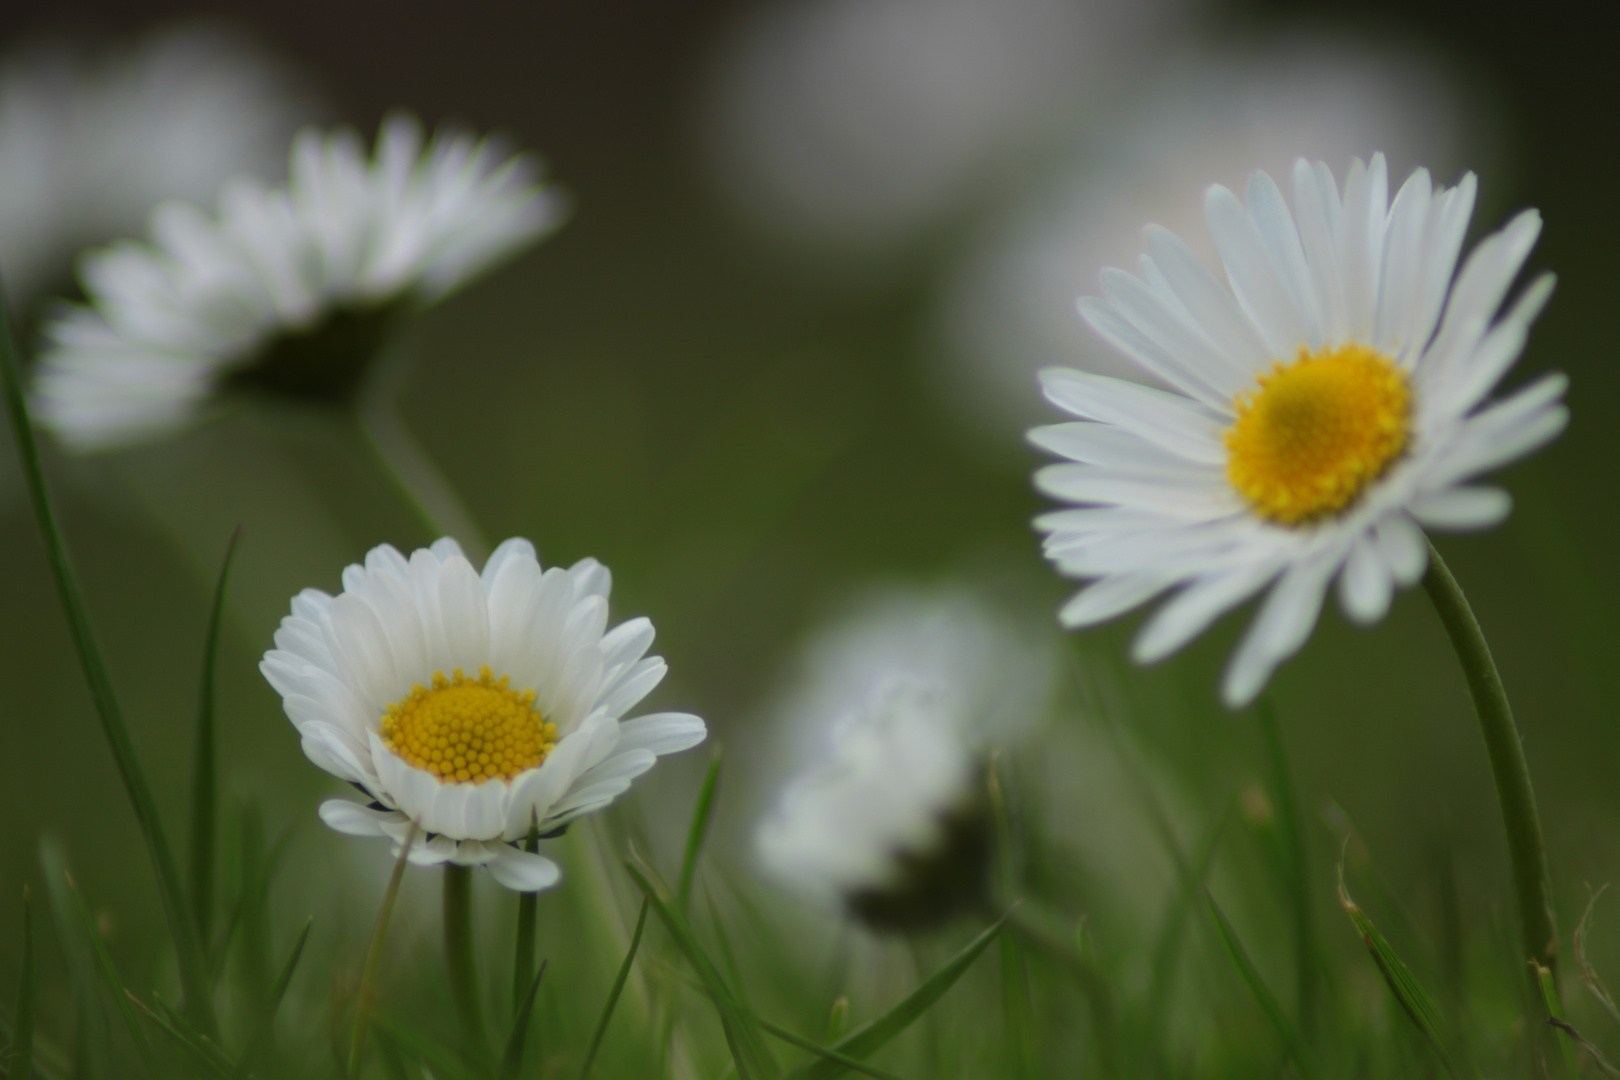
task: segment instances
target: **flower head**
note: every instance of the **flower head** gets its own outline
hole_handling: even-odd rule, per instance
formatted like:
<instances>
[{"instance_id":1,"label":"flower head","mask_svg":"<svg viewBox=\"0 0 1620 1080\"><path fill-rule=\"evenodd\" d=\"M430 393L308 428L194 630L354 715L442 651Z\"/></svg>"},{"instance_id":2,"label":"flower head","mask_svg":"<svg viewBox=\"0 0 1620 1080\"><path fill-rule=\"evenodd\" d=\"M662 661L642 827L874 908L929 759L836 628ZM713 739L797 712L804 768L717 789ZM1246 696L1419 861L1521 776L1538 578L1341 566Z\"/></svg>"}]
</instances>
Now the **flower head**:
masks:
<instances>
[{"instance_id":1,"label":"flower head","mask_svg":"<svg viewBox=\"0 0 1620 1080\"><path fill-rule=\"evenodd\" d=\"M417 121L399 114L385 120L370 161L352 131L303 131L292 144L290 182L273 188L242 178L225 186L214 218L188 204L168 203L153 215L150 244L124 243L86 256L80 271L90 305L63 310L45 328L49 344L36 385L39 416L68 444L86 450L165 433L189 420L209 397L229 384L305 399L350 402L391 319L402 310L430 305L545 233L559 219L560 201L536 180L537 165L530 157L508 158L493 141L443 131L426 144Z\"/></svg>"},{"instance_id":2,"label":"flower head","mask_svg":"<svg viewBox=\"0 0 1620 1080\"><path fill-rule=\"evenodd\" d=\"M568 569L542 569L528 541L507 540L478 574L451 539L406 557L387 544L343 572L343 591L335 597L310 588L297 595L260 667L278 693L311 761L370 796L370 804L331 799L320 807L321 819L340 833L387 837L401 846L415 820L428 839L415 843L409 857L417 864L486 865L501 884L527 892L551 886L560 874L552 861L517 848L533 828L552 836L574 819L607 806L662 755L690 748L706 737L699 717L667 712L620 720L664 677L664 660L644 655L654 637L650 621L639 617L606 631L610 575L589 558Z\"/></svg>"},{"instance_id":3,"label":"flower head","mask_svg":"<svg viewBox=\"0 0 1620 1080\"><path fill-rule=\"evenodd\" d=\"M1346 616L1364 624L1386 613L1395 587L1416 583L1428 563L1422 526L1452 529L1488 528L1507 515L1511 502L1502 490L1467 483L1478 474L1524 455L1554 437L1567 422L1563 375L1549 374L1497 402L1485 399L1518 356L1553 286L1550 273L1535 279L1504 314L1498 311L1540 232L1539 214L1529 209L1477 246L1453 279L1476 192L1472 173L1453 189L1437 188L1420 168L1389 201L1385 160L1377 154L1369 165L1353 161L1341 194L1327 165L1300 160L1294 168L1292 209L1269 174L1252 175L1246 205L1224 186L1210 187L1205 212L1226 277L1223 281L1169 231L1149 225L1141 279L1115 269L1103 271L1104 299L1082 298L1080 312L1096 332L1172 391L1061 368L1041 373L1047 398L1080 420L1033 430L1031 440L1070 462L1046 467L1036 477L1044 492L1081 506L1044 515L1047 555L1064 574L1093 581L1061 613L1068 627L1091 626L1176 589L1139 634L1133 652L1144 663L1167 656L1247 597L1270 590L1225 676L1223 695L1232 708L1252 701L1277 665L1302 647L1334 578Z\"/></svg>"},{"instance_id":4,"label":"flower head","mask_svg":"<svg viewBox=\"0 0 1620 1080\"><path fill-rule=\"evenodd\" d=\"M992 837L984 794L984 755L996 736L1005 736L1031 721L1045 701L1050 677L1051 650L970 595L897 594L874 598L848 620L825 631L809 650L807 679L782 711L782 724L790 733L821 732L821 746L796 745L793 757L811 759L756 830L756 849L767 871L828 906L841 906L877 930L914 930L942 922L985 896Z\"/></svg>"}]
</instances>

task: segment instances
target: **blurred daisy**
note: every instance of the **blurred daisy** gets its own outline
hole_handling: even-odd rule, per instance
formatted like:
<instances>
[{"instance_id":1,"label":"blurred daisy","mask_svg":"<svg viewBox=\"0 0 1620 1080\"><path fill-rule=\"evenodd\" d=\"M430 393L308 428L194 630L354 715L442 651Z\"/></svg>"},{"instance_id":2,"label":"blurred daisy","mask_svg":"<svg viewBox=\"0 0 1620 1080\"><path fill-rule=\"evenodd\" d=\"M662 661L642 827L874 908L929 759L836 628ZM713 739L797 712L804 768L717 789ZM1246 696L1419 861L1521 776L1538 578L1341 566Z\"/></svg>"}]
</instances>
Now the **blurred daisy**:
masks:
<instances>
[{"instance_id":1,"label":"blurred daisy","mask_svg":"<svg viewBox=\"0 0 1620 1080\"><path fill-rule=\"evenodd\" d=\"M93 54L58 43L36 43L12 54L0 66L0 261L11 302L23 308L46 290L70 283L71 258L81 249L141 232L153 207L164 199L211 199L225 180L240 173L276 175L283 166L287 141L309 111L307 98L285 72L239 36L214 28L188 27L156 34L128 48Z\"/></svg>"},{"instance_id":2,"label":"blurred daisy","mask_svg":"<svg viewBox=\"0 0 1620 1080\"><path fill-rule=\"evenodd\" d=\"M1434 57L1418 50L1362 47L1346 41L1294 37L1257 51L1196 54L1172 66L1150 95L1115 111L1108 126L1092 132L1069 160L1008 208L964 258L942 297L938 315L946 362L936 368L959 412L1008 446L1045 415L1034 389L1038 370L1057 363L1140 381L1158 382L1088 331L1074 316L1073 296L1094 290L1103 267L1131 264L1140 248L1142 222L1154 221L1179 234L1206 260L1217 256L1201 230L1202 192L1211 181L1238 188L1256 167L1282 177L1300 156L1339 164L1381 148L1400 175L1422 161L1442 175L1455 175L1464 160L1478 160L1490 141L1482 96Z\"/></svg>"},{"instance_id":3,"label":"blurred daisy","mask_svg":"<svg viewBox=\"0 0 1620 1080\"><path fill-rule=\"evenodd\" d=\"M1051 679L1052 649L967 594L894 593L870 600L845 621L824 632L808 649L804 683L780 710L778 727L796 737L790 756L813 764L792 781L755 833L757 854L768 872L828 907L841 906L877 930L920 929L942 921L985 898L992 836L984 798L984 754L991 744L1035 720L1045 702ZM802 742L806 732L821 733L817 747Z\"/></svg>"},{"instance_id":4,"label":"blurred daisy","mask_svg":"<svg viewBox=\"0 0 1620 1080\"><path fill-rule=\"evenodd\" d=\"M80 270L90 304L61 311L45 328L49 344L35 385L39 418L73 448L103 448L165 433L193 418L205 402L228 386L317 401L353 402L368 363L396 315L432 304L546 233L559 219L560 200L538 181L538 165L531 157L510 157L491 140L442 130L427 146L415 119L399 114L385 120L370 161L352 131L302 132L292 144L290 182L274 188L246 179L225 186L214 218L183 202L163 205L153 216L150 244L123 243L85 257Z\"/></svg>"},{"instance_id":5,"label":"blurred daisy","mask_svg":"<svg viewBox=\"0 0 1620 1080\"><path fill-rule=\"evenodd\" d=\"M711 95L707 133L716 177L736 206L765 232L809 252L870 256L891 254L960 210L986 182L1024 162L1044 135L1130 73L1186 0L778 0L749 10L722 50Z\"/></svg>"},{"instance_id":6,"label":"blurred daisy","mask_svg":"<svg viewBox=\"0 0 1620 1080\"><path fill-rule=\"evenodd\" d=\"M1176 589L1136 638L1134 654L1144 664L1171 654L1227 610L1262 590L1270 590L1227 671L1222 694L1232 708L1251 702L1275 668L1306 641L1334 578L1346 616L1365 625L1386 614L1394 587L1414 584L1426 570L1427 550L1421 526L1474 530L1499 523L1511 508L1506 492L1467 481L1544 444L1565 427L1564 376L1550 373L1497 403L1484 400L1520 354L1531 323L1552 293L1551 274L1536 278L1503 315L1498 310L1540 232L1540 215L1529 209L1479 244L1453 278L1476 194L1472 173L1453 189L1433 186L1427 170L1417 169L1390 202L1385 159L1375 154L1370 166L1354 160L1341 193L1327 165L1300 160L1294 165L1292 210L1268 173L1252 174L1245 204L1222 185L1208 189L1205 214L1226 277L1222 281L1172 232L1150 225L1139 279L1117 269L1103 272L1104 299L1082 298L1080 312L1096 332L1173 391L1062 368L1041 373L1047 399L1081 420L1032 430L1035 444L1072 462L1041 469L1036 482L1047 494L1082 506L1041 516L1047 555L1065 575L1094 580L1061 613L1069 628L1098 623Z\"/></svg>"},{"instance_id":7,"label":"blurred daisy","mask_svg":"<svg viewBox=\"0 0 1620 1080\"><path fill-rule=\"evenodd\" d=\"M309 588L296 597L260 667L278 693L311 761L370 796L369 805L333 799L320 806L321 819L338 832L404 841L414 819L427 837L409 855L417 865L483 865L506 887L530 892L554 885L560 872L549 859L518 849L534 824L542 835L554 835L575 818L605 808L662 756L696 746L707 734L701 718L675 712L620 719L660 682L667 668L662 658L644 656L655 634L647 618L632 619L606 632L610 575L593 560L543 571L529 542L509 539L492 554L480 577L452 540L444 539L406 558L389 545L379 546L342 574L344 589L336 598Z\"/></svg>"}]
</instances>

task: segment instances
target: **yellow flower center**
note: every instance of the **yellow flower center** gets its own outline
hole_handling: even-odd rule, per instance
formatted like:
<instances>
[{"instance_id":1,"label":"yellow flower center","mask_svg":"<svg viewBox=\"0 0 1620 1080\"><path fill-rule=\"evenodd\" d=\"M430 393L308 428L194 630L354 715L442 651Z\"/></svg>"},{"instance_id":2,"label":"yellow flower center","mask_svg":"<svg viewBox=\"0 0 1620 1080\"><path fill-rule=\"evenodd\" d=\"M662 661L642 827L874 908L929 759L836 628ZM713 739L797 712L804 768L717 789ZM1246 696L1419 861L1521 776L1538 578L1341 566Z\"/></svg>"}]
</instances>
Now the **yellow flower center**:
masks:
<instances>
[{"instance_id":1,"label":"yellow flower center","mask_svg":"<svg viewBox=\"0 0 1620 1080\"><path fill-rule=\"evenodd\" d=\"M442 672L434 672L431 689L417 683L406 698L388 706L378 731L385 744L411 766L430 772L442 783L480 783L493 778L508 780L541 764L558 739L556 725L546 722L535 706L535 690L510 690L508 677L495 678L488 665L480 667L477 679L468 679L458 667L448 679Z\"/></svg>"},{"instance_id":2,"label":"yellow flower center","mask_svg":"<svg viewBox=\"0 0 1620 1080\"><path fill-rule=\"evenodd\" d=\"M1390 466L1407 445L1411 394L1406 377L1388 357L1363 345L1351 344L1313 354L1304 348L1292 363L1279 362L1258 380L1258 389L1235 398L1236 420L1225 434L1228 480L1260 516L1287 526L1306 524L1342 511Z\"/></svg>"}]
</instances>

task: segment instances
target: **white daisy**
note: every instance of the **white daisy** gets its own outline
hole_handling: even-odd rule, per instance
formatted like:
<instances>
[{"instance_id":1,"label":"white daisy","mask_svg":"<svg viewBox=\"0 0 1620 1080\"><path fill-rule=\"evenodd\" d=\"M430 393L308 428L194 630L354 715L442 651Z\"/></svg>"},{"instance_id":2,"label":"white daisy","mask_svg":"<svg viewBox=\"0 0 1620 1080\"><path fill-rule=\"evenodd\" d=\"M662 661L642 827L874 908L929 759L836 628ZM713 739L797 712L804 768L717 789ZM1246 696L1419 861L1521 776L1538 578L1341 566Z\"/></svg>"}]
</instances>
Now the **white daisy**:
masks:
<instances>
[{"instance_id":1,"label":"white daisy","mask_svg":"<svg viewBox=\"0 0 1620 1080\"><path fill-rule=\"evenodd\" d=\"M665 662L645 655L655 633L647 618L632 619L606 632L610 574L594 560L543 571L528 541L509 539L492 554L480 576L450 539L405 557L389 545L379 546L342 574L344 590L336 597L308 588L296 597L260 667L278 693L311 761L371 796L370 805L335 799L320 806L321 819L338 832L390 838L398 850L415 820L427 838L414 844L409 858L417 864L485 865L508 888L532 892L555 884L560 872L550 860L517 848L536 823L542 836L554 834L575 818L606 807L662 756L696 746L707 734L701 718L677 712L620 719L663 679Z\"/></svg>"},{"instance_id":2,"label":"white daisy","mask_svg":"<svg viewBox=\"0 0 1620 1080\"><path fill-rule=\"evenodd\" d=\"M538 165L531 157L509 157L491 140L441 131L426 147L417 121L397 114L384 122L370 161L352 131L304 131L292 144L289 183L273 188L242 178L224 187L214 219L189 204L167 203L153 215L150 244L124 243L90 255L80 267L90 306L67 309L50 322L36 390L40 420L75 449L102 448L166 432L186 422L227 380L301 398L347 401L355 394L367 363L395 313L435 302L542 235L559 220L561 201L537 180Z\"/></svg>"},{"instance_id":3,"label":"white daisy","mask_svg":"<svg viewBox=\"0 0 1620 1080\"><path fill-rule=\"evenodd\" d=\"M1257 167L1281 177L1299 156L1342 163L1380 147L1400 175L1422 160L1438 175L1457 175L1463 162L1487 157L1494 126L1483 99L1437 57L1413 48L1361 45L1338 38L1291 35L1280 41L1245 48L1201 51L1184 56L1141 98L1110 111L1107 122L1085 132L1069 154L1004 210L964 256L941 299L938 317L945 361L934 368L961 414L1005 446L1014 445L1024 429L1047 418L1043 402L1030 392L1039 370L1055 363L1136 380L1155 380L1074 318L1073 297L1094 288L1103 267L1131 264L1140 249L1142 221L1158 222L1185 239L1201 257L1218 257L1202 231L1202 193L1211 181L1238 188Z\"/></svg>"},{"instance_id":4,"label":"white daisy","mask_svg":"<svg viewBox=\"0 0 1620 1080\"><path fill-rule=\"evenodd\" d=\"M780 710L778 728L789 735L794 763L810 760L755 831L756 851L766 871L827 907L842 906L877 929L913 929L940 921L984 896L991 836L983 799L983 757L990 744L1029 724L1044 705L1051 680L1052 649L966 593L927 595L904 591L875 598L820 636L808 649L804 683ZM820 746L806 746L804 734L820 733Z\"/></svg>"},{"instance_id":5,"label":"white daisy","mask_svg":"<svg viewBox=\"0 0 1620 1080\"><path fill-rule=\"evenodd\" d=\"M63 43L36 42L10 54L0 66L0 260L9 299L21 308L52 287L69 284L72 260L79 250L140 232L154 206L166 199L211 199L225 180L241 172L274 173L283 166L287 141L309 112L308 98L285 71L245 40L216 28L186 27L158 33L124 48L95 53Z\"/></svg>"},{"instance_id":6,"label":"white daisy","mask_svg":"<svg viewBox=\"0 0 1620 1080\"><path fill-rule=\"evenodd\" d=\"M1149 225L1141 279L1118 270L1103 271L1104 299L1082 298L1079 311L1094 330L1174 391L1066 369L1042 372L1046 397L1081 420L1032 430L1034 443L1073 462L1041 469L1037 486L1054 497L1082 505L1038 518L1048 556L1065 575L1093 580L1061 613L1069 628L1096 624L1176 589L1136 637L1134 655L1146 664L1170 654L1248 596L1270 589L1225 675L1223 697L1234 708L1252 701L1278 664L1302 647L1335 576L1346 616L1367 624L1385 615L1395 587L1415 584L1428 563L1423 527L1475 530L1498 523L1511 508L1506 492L1466 482L1551 440L1566 424L1565 377L1550 373L1499 402L1484 399L1522 351L1529 328L1553 290L1550 273L1536 278L1502 316L1498 310L1540 232L1540 215L1529 209L1479 244L1453 278L1476 192L1472 173L1451 189L1434 187L1426 170L1415 171L1390 203L1384 158L1376 154L1369 166L1353 161L1341 194L1327 165L1299 160L1294 167L1292 210L1272 177L1257 171L1248 183L1247 205L1219 184L1206 194L1206 217L1226 275L1223 282L1170 231Z\"/></svg>"}]
</instances>

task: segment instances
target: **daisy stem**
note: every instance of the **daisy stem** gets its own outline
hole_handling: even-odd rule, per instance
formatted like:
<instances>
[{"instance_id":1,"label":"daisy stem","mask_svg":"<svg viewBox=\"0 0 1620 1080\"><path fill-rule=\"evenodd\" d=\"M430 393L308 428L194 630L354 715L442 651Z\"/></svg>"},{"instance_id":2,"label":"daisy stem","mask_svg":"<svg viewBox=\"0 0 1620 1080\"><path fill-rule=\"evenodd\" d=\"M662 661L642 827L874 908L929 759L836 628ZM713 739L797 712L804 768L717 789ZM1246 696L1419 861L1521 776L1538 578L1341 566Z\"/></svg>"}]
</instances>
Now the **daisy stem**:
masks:
<instances>
[{"instance_id":1,"label":"daisy stem","mask_svg":"<svg viewBox=\"0 0 1620 1080\"><path fill-rule=\"evenodd\" d=\"M1492 768L1504 822L1526 957L1550 970L1556 986L1558 941L1553 912L1547 859L1527 762L1503 684L1480 626L1461 589L1435 547L1429 543L1429 568L1422 581L1458 656L1470 692ZM1540 984L1533 987L1532 1001L1540 1001Z\"/></svg>"},{"instance_id":2,"label":"daisy stem","mask_svg":"<svg viewBox=\"0 0 1620 1080\"><path fill-rule=\"evenodd\" d=\"M446 536L455 538L474 565L482 565L490 549L474 519L448 480L411 433L389 399L363 401L355 413L361 441L399 496L416 518L431 540Z\"/></svg>"},{"instance_id":3,"label":"daisy stem","mask_svg":"<svg viewBox=\"0 0 1620 1080\"><path fill-rule=\"evenodd\" d=\"M347 1080L358 1080L363 1051L387 930L402 881L409 854L418 830L417 823L413 821L402 846L386 891L364 964L362 977L357 996L346 1074Z\"/></svg>"},{"instance_id":4,"label":"daisy stem","mask_svg":"<svg viewBox=\"0 0 1620 1080\"><path fill-rule=\"evenodd\" d=\"M519 892L518 897L518 914L516 948L514 961L513 1000L514 1013L521 1009L533 983L534 971L538 892ZM523 850L532 854L537 853L539 840L537 822L532 822Z\"/></svg>"},{"instance_id":5,"label":"daisy stem","mask_svg":"<svg viewBox=\"0 0 1620 1080\"><path fill-rule=\"evenodd\" d=\"M211 1036L216 1026L204 954L177 866L91 623L81 589L47 484L21 373L21 365L4 299L0 294L0 380L29 493L80 662L105 734L142 833L155 873L160 899L174 946L186 1012L198 1028Z\"/></svg>"},{"instance_id":6,"label":"daisy stem","mask_svg":"<svg viewBox=\"0 0 1620 1080\"><path fill-rule=\"evenodd\" d=\"M480 1049L486 1049L486 1036L478 986L474 936L472 924L472 868L448 863L444 865L443 926L451 992L457 1009L474 1045Z\"/></svg>"}]
</instances>

